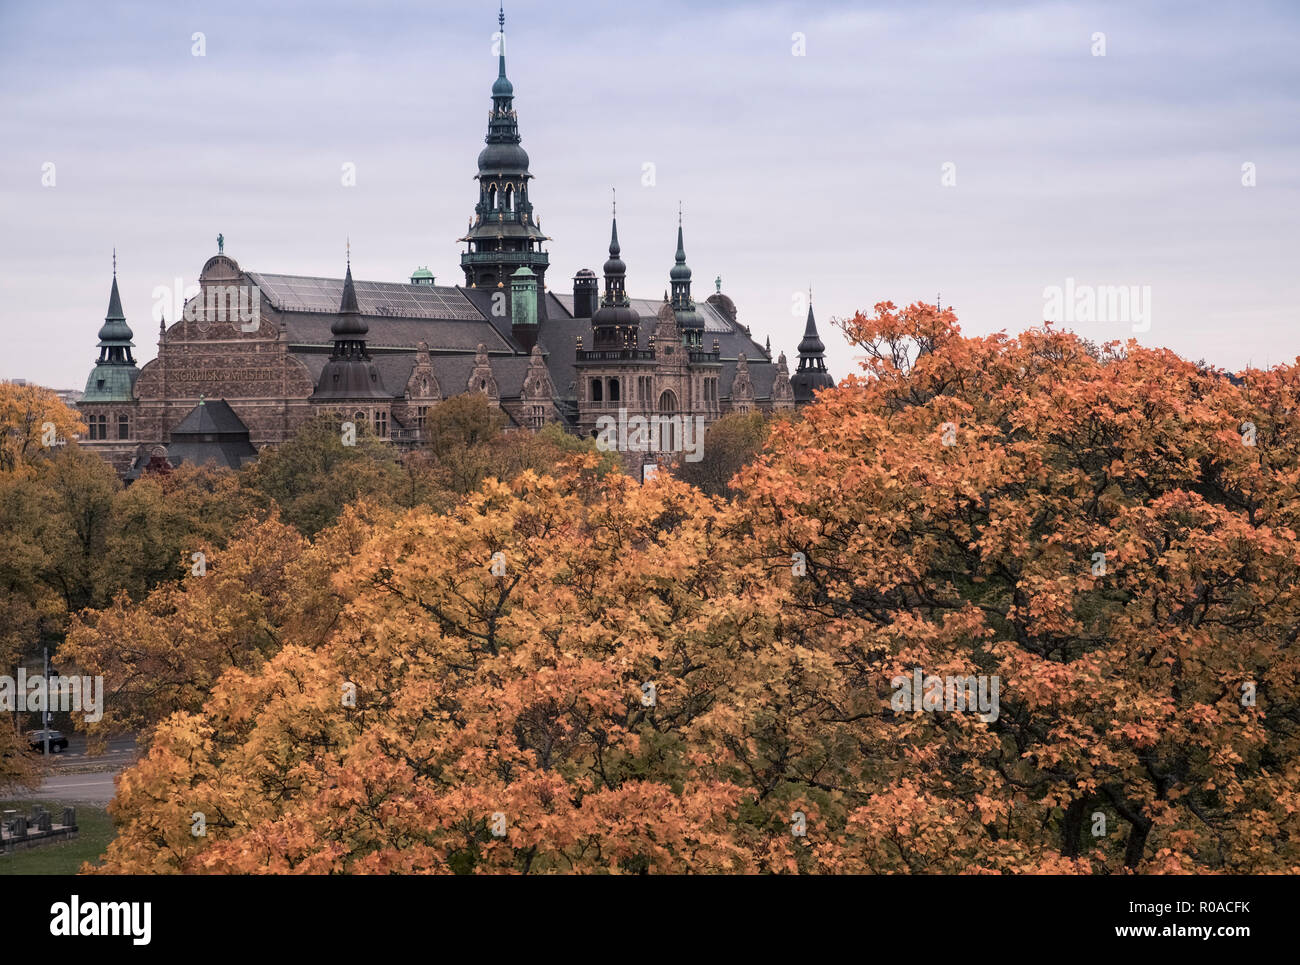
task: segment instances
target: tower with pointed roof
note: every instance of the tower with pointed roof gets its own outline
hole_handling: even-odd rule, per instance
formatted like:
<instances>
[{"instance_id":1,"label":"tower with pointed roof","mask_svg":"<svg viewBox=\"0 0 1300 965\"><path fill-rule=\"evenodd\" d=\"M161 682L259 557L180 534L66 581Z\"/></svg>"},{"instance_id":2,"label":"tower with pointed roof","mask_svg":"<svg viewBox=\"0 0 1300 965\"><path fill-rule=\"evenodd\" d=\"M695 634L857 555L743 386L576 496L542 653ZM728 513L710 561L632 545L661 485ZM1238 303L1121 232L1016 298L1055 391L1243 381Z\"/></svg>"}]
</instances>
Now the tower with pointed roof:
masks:
<instances>
[{"instance_id":1,"label":"tower with pointed roof","mask_svg":"<svg viewBox=\"0 0 1300 965\"><path fill-rule=\"evenodd\" d=\"M134 389L139 373L133 354L133 334L123 312L116 271L116 254L114 250L112 281L108 309L103 323L98 332L99 355L86 383L85 391L78 403L78 409L88 427L86 442L105 444L111 449L115 443L123 443L123 457L130 450L135 433L135 413L137 405ZM117 459L106 453L116 463Z\"/></svg>"},{"instance_id":2,"label":"tower with pointed roof","mask_svg":"<svg viewBox=\"0 0 1300 965\"><path fill-rule=\"evenodd\" d=\"M702 315L696 310L696 306L691 294L691 284L692 272L686 262L681 215L679 207L679 221L674 266L670 269L671 302L686 348L694 352L704 352L703 342L705 323Z\"/></svg>"},{"instance_id":3,"label":"tower with pointed roof","mask_svg":"<svg viewBox=\"0 0 1300 965\"><path fill-rule=\"evenodd\" d=\"M516 112L513 105L514 90L506 74L504 11L499 11L498 55L499 74L492 86L492 103L485 146L478 156L479 197L465 235L458 240L466 245L460 259L467 286L489 290L501 297L493 299L492 311L497 317L515 319L511 279L522 267L530 269L537 285L530 297L537 303L532 317L545 320L545 273L550 260L542 245L548 239L540 229L530 197L529 157L522 147ZM527 341L528 331L519 332Z\"/></svg>"},{"instance_id":4,"label":"tower with pointed roof","mask_svg":"<svg viewBox=\"0 0 1300 965\"><path fill-rule=\"evenodd\" d=\"M127 323L122 307L116 272L116 255L114 251L112 281L108 309L105 320L98 333L99 357L88 379L82 402L134 402L132 391L138 371L132 352L134 345L132 331Z\"/></svg>"},{"instance_id":5,"label":"tower with pointed roof","mask_svg":"<svg viewBox=\"0 0 1300 965\"><path fill-rule=\"evenodd\" d=\"M790 380L794 395L795 402L801 404L813 401L816 392L834 386L834 380L827 370L825 360L825 346L818 334L810 296L805 332L798 346L798 363L796 371Z\"/></svg>"},{"instance_id":6,"label":"tower with pointed roof","mask_svg":"<svg viewBox=\"0 0 1300 965\"><path fill-rule=\"evenodd\" d=\"M617 236L616 207L611 224L611 239L608 250L608 257L603 267L605 288L598 310L591 316L592 346L595 351L615 352L638 348L640 316L632 307L626 288L626 265L621 256L621 247Z\"/></svg>"},{"instance_id":7,"label":"tower with pointed roof","mask_svg":"<svg viewBox=\"0 0 1300 965\"><path fill-rule=\"evenodd\" d=\"M622 258L618 235L615 198L612 213L608 257L603 266L604 292L590 322L590 341L585 349L579 335L575 361L579 428L589 432L602 416L617 416L620 410L635 416L653 411L653 394L655 363L651 345L647 345L641 329L641 316L632 304L626 288L627 267Z\"/></svg>"},{"instance_id":8,"label":"tower with pointed roof","mask_svg":"<svg viewBox=\"0 0 1300 965\"><path fill-rule=\"evenodd\" d=\"M369 327L359 308L355 285L351 272L349 255L339 310L332 323L333 350L321 373L310 402L330 408L345 420L357 421L364 420L379 438L388 438L391 407L394 397L384 386L378 368L368 352L366 340Z\"/></svg>"}]
</instances>

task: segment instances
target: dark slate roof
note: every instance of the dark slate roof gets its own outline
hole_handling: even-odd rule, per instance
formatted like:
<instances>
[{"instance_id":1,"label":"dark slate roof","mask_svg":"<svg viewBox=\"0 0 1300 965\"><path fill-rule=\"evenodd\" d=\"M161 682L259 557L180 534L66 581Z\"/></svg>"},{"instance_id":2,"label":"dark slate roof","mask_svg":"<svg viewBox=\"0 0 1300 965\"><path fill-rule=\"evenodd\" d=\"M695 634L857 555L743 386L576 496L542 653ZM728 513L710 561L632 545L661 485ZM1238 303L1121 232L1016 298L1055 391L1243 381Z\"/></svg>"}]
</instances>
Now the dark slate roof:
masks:
<instances>
[{"instance_id":1,"label":"dark slate roof","mask_svg":"<svg viewBox=\"0 0 1300 965\"><path fill-rule=\"evenodd\" d=\"M393 397L400 397L404 394L407 381L416 358L415 352L408 353L377 353L370 356L378 371L380 379L387 394ZM319 385L321 375L330 359L329 352L294 352L295 357L306 366L314 383Z\"/></svg>"},{"instance_id":2,"label":"dark slate roof","mask_svg":"<svg viewBox=\"0 0 1300 965\"><path fill-rule=\"evenodd\" d=\"M369 329L366 339L369 348L415 348L421 340L433 351L474 352L480 342L491 352L517 349L490 321L488 311L481 311L466 295L465 290L456 287L361 281L353 282L358 307ZM246 273L276 310L282 313L291 346L333 346L332 326L337 322L344 291L345 280L291 275L279 275L250 271Z\"/></svg>"},{"instance_id":3,"label":"dark slate roof","mask_svg":"<svg viewBox=\"0 0 1300 965\"><path fill-rule=\"evenodd\" d=\"M458 287L366 281L353 281L359 309L363 315L396 318L446 319L474 321L481 319L481 314L464 296ZM284 312L318 313L337 313L342 302L344 279L272 274L249 271L248 275L276 310Z\"/></svg>"},{"instance_id":4,"label":"dark slate roof","mask_svg":"<svg viewBox=\"0 0 1300 965\"><path fill-rule=\"evenodd\" d=\"M468 380L475 364L474 353L458 355L431 355L431 363L444 398L467 391ZM403 353L381 353L372 355L372 360L378 369L385 388L395 399L404 396L407 382L417 359L416 352ZM526 355L488 356L501 398L512 399L522 395L522 388L530 359ZM305 364L313 380L317 381L330 357L323 353L297 353L296 357Z\"/></svg>"},{"instance_id":5,"label":"dark slate roof","mask_svg":"<svg viewBox=\"0 0 1300 965\"><path fill-rule=\"evenodd\" d=\"M436 356L431 359L434 371L439 381L444 397L467 391L468 381L475 364L474 356ZM500 397L510 399L519 397L522 393L522 387L529 363L529 356L511 356L507 357L488 357L497 384Z\"/></svg>"},{"instance_id":6,"label":"dark slate roof","mask_svg":"<svg viewBox=\"0 0 1300 965\"><path fill-rule=\"evenodd\" d=\"M548 318L539 328L538 343L547 355L547 367L552 379L557 397L564 399L576 399L576 336L583 335L585 344L590 345L591 335L590 319L575 319L571 317L572 299L570 295L567 305L553 293L547 291Z\"/></svg>"},{"instance_id":7,"label":"dark slate roof","mask_svg":"<svg viewBox=\"0 0 1300 965\"><path fill-rule=\"evenodd\" d=\"M194 407L170 433L170 440L166 448L168 462L174 467L187 463L198 465L210 463L237 470L245 461L256 457L257 453L250 441L248 429L226 402L219 399L202 402Z\"/></svg>"},{"instance_id":8,"label":"dark slate roof","mask_svg":"<svg viewBox=\"0 0 1300 965\"><path fill-rule=\"evenodd\" d=\"M248 429L228 403L221 399L202 401L192 409L170 433L173 438L179 435L222 434L248 434Z\"/></svg>"},{"instance_id":9,"label":"dark slate roof","mask_svg":"<svg viewBox=\"0 0 1300 965\"><path fill-rule=\"evenodd\" d=\"M474 351L481 342L490 351L508 351L512 348L497 332L487 320L480 317L478 321L401 318L366 316L369 329L366 339L368 348L400 348L415 349L420 341L426 342L431 351ZM283 316L291 346L321 346L332 347L334 338L330 331L337 314L289 313Z\"/></svg>"},{"instance_id":10,"label":"dark slate roof","mask_svg":"<svg viewBox=\"0 0 1300 965\"><path fill-rule=\"evenodd\" d=\"M185 463L198 466L213 463L220 467L238 469L248 460L256 458L257 452L248 440L240 442L231 441L207 443L176 442L167 447L167 461L175 468Z\"/></svg>"},{"instance_id":11,"label":"dark slate roof","mask_svg":"<svg viewBox=\"0 0 1300 965\"><path fill-rule=\"evenodd\" d=\"M523 351L522 347L518 346L513 337L511 318L507 315L494 315L492 311L492 299L495 292L487 288L465 288L459 290L478 310L486 321L490 324L503 340L517 351Z\"/></svg>"},{"instance_id":12,"label":"dark slate roof","mask_svg":"<svg viewBox=\"0 0 1300 965\"><path fill-rule=\"evenodd\" d=\"M756 399L770 399L777 367L775 363L761 360L757 361L749 359L747 354L748 368ZM719 392L724 399L729 397L737 366L737 361L724 361L720 378Z\"/></svg>"},{"instance_id":13,"label":"dark slate roof","mask_svg":"<svg viewBox=\"0 0 1300 965\"><path fill-rule=\"evenodd\" d=\"M358 304L370 328L366 341L387 392L401 398L415 360L414 350L420 341L426 341L444 397L464 392L478 344L486 346L502 398L519 397L529 358L512 336L510 317L491 314L493 291L485 289L354 281ZM282 313L294 355L306 365L314 381L318 382L334 340L331 331L343 293L344 280L247 272L275 309ZM576 399L575 351L577 335L590 344L591 319L573 319L573 295L548 291L538 339L559 399ZM723 363L720 390L727 399L739 353L746 353L757 398L769 398L775 370L763 347L706 301L698 301L695 308L705 321L704 348L709 351L716 336ZM631 304L640 316L639 347L647 350L663 299L631 298Z\"/></svg>"}]
</instances>

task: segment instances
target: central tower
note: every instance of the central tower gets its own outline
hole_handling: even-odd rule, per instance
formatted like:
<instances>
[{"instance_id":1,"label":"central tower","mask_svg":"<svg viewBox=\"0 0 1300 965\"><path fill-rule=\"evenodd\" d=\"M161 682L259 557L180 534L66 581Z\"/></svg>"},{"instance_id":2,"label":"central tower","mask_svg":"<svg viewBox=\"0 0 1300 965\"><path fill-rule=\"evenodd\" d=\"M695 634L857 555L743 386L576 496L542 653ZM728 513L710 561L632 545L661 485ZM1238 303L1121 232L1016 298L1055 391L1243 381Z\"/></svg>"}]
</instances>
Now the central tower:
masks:
<instances>
[{"instance_id":1,"label":"central tower","mask_svg":"<svg viewBox=\"0 0 1300 965\"><path fill-rule=\"evenodd\" d=\"M466 235L459 240L468 246L460 258L467 286L488 290L501 297L493 299L493 314L513 318L512 332L527 350L536 340L536 324L545 318L545 272L550 261L541 244L549 239L540 231L529 195L528 155L522 147L513 100L513 86L506 76L504 10L499 11L499 74L493 85L486 146L478 156L479 197ZM512 277L521 269L528 268L536 284L514 286L519 295L512 293ZM512 298L527 297L536 299L535 312L513 311Z\"/></svg>"}]
</instances>

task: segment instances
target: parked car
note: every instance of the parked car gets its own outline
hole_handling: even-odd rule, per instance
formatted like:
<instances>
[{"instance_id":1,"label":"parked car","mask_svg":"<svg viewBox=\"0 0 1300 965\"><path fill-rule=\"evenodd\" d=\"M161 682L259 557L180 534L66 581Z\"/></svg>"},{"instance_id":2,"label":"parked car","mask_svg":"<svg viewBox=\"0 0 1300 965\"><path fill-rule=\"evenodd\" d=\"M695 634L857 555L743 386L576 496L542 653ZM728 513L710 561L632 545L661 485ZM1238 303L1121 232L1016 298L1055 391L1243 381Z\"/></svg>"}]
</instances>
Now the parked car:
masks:
<instances>
[{"instance_id":1,"label":"parked car","mask_svg":"<svg viewBox=\"0 0 1300 965\"><path fill-rule=\"evenodd\" d=\"M59 731L54 729L42 730L27 731L27 740L32 751L44 753L47 735L48 737L49 749L50 753L58 753L67 749L70 741Z\"/></svg>"}]
</instances>

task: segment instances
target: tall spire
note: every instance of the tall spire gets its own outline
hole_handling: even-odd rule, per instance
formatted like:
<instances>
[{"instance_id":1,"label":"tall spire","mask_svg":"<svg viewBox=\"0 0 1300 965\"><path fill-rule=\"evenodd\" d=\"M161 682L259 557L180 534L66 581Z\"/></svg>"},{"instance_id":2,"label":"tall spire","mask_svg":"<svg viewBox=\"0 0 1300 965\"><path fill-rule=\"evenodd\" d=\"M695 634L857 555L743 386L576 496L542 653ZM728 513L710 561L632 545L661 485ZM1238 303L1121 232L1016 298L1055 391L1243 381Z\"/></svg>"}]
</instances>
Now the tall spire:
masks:
<instances>
[{"instance_id":1,"label":"tall spire","mask_svg":"<svg viewBox=\"0 0 1300 965\"><path fill-rule=\"evenodd\" d=\"M331 332L336 340L333 358L354 355L362 357L367 356L364 336L368 333L368 322L361 316L350 266L350 249L339 312L331 326Z\"/></svg>"},{"instance_id":2,"label":"tall spire","mask_svg":"<svg viewBox=\"0 0 1300 965\"><path fill-rule=\"evenodd\" d=\"M512 93L512 88L506 76L504 19L503 2L499 6L498 22L499 26L498 37L499 71L498 81L505 81L505 87L509 88L508 93ZM494 85L494 96L497 91L497 85Z\"/></svg>"},{"instance_id":3,"label":"tall spire","mask_svg":"<svg viewBox=\"0 0 1300 965\"><path fill-rule=\"evenodd\" d=\"M524 266L536 277L536 316L540 322L546 318L545 275L550 260L542 245L547 239L533 210L528 154L522 147L516 111L513 105L513 86L507 76L504 6L499 6L494 50L498 59L498 74L493 83L485 146L477 156L478 201L464 237L457 239L467 245L460 258L466 286L505 294L507 302L507 314L514 318L512 278Z\"/></svg>"},{"instance_id":4,"label":"tall spire","mask_svg":"<svg viewBox=\"0 0 1300 965\"><path fill-rule=\"evenodd\" d=\"M679 221L674 266L670 269L671 301L677 326L682 335L684 344L690 349L703 352L703 336L705 325L703 317L696 309L691 293L691 284L692 272L686 262L682 221L681 204L679 200Z\"/></svg>"},{"instance_id":5,"label":"tall spire","mask_svg":"<svg viewBox=\"0 0 1300 965\"><path fill-rule=\"evenodd\" d=\"M608 250L608 258L603 267L605 279L605 295L601 305L623 305L628 304L625 287L626 265L621 258L621 247L618 239L616 213L616 194L612 205L611 238Z\"/></svg>"},{"instance_id":6,"label":"tall spire","mask_svg":"<svg viewBox=\"0 0 1300 965\"><path fill-rule=\"evenodd\" d=\"M320 375L313 400L349 400L378 399L391 401L392 397L385 389L377 368L368 353L366 342L368 325L360 310L350 266L350 239L347 245L347 265L339 309L331 326L331 333L334 339L333 350Z\"/></svg>"},{"instance_id":7,"label":"tall spire","mask_svg":"<svg viewBox=\"0 0 1300 965\"><path fill-rule=\"evenodd\" d=\"M825 346L820 337L817 329L812 305L810 300L804 335L798 347L801 359L806 355L811 355L824 356Z\"/></svg>"},{"instance_id":8,"label":"tall spire","mask_svg":"<svg viewBox=\"0 0 1300 965\"><path fill-rule=\"evenodd\" d=\"M592 316L593 348L600 350L635 350L637 346L640 318L636 310L632 308L626 292L626 266L621 257L621 247L617 239L616 200L612 203L611 236L608 252L609 257L604 264L605 290L600 306Z\"/></svg>"},{"instance_id":9,"label":"tall spire","mask_svg":"<svg viewBox=\"0 0 1300 965\"><path fill-rule=\"evenodd\" d=\"M134 402L133 387L139 372L132 354L133 334L124 315L116 274L116 253L114 248L112 261L113 271L108 309L103 324L98 332L99 356L86 384L82 402Z\"/></svg>"},{"instance_id":10,"label":"tall spire","mask_svg":"<svg viewBox=\"0 0 1300 965\"><path fill-rule=\"evenodd\" d=\"M106 362L134 364L131 355L133 333L126 321L121 302L116 272L116 252L114 248L112 257L113 270L109 303L104 323L98 333L99 343L101 349L100 362Z\"/></svg>"},{"instance_id":11,"label":"tall spire","mask_svg":"<svg viewBox=\"0 0 1300 965\"><path fill-rule=\"evenodd\" d=\"M504 13L503 6L499 8L498 22L499 26L496 39L497 43L499 67L498 77L493 85L492 92L495 105L498 109L502 107L509 108L509 102L513 94L513 87L506 74L506 39L504 29Z\"/></svg>"},{"instance_id":12,"label":"tall spire","mask_svg":"<svg viewBox=\"0 0 1300 965\"><path fill-rule=\"evenodd\" d=\"M827 370L824 357L825 346L818 334L811 299L811 286L810 299L804 335L798 346L798 366L795 374L791 379L795 400L798 404L812 401L816 392L834 385L834 380Z\"/></svg>"}]
</instances>

